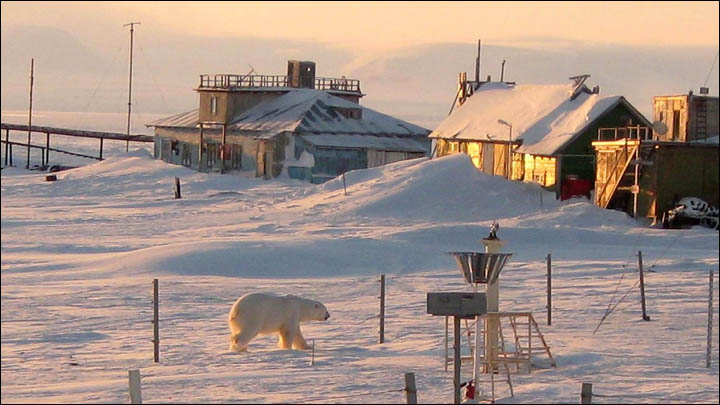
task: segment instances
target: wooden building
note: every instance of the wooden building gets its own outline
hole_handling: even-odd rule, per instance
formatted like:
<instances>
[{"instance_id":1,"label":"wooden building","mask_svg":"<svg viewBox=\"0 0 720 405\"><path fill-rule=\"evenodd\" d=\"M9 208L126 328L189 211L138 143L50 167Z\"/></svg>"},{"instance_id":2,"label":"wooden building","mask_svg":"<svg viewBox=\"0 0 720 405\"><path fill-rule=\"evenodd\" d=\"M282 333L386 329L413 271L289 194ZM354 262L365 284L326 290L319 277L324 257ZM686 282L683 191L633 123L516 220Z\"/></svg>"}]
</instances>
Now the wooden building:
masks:
<instances>
[{"instance_id":1,"label":"wooden building","mask_svg":"<svg viewBox=\"0 0 720 405\"><path fill-rule=\"evenodd\" d=\"M221 74L200 76L198 109L165 118L148 125L155 128L155 157L166 161L204 171L228 172L272 178L285 173L290 177L320 183L349 170L379 166L401 160L429 155L431 142L427 137L429 130L359 105L361 94L359 80L316 77L314 62L289 61L287 75L241 75Z\"/></svg>"},{"instance_id":2,"label":"wooden building","mask_svg":"<svg viewBox=\"0 0 720 405\"><path fill-rule=\"evenodd\" d=\"M597 167L595 183L595 202L599 207L621 210L638 219L653 223L660 221L665 213L680 199L686 197L698 197L715 206L719 204L720 146L718 142L718 97L694 96L691 91L688 95L674 96L658 96L653 99L655 121L652 129L648 127L602 128L598 130L598 139L592 143L596 153Z\"/></svg>"},{"instance_id":3,"label":"wooden building","mask_svg":"<svg viewBox=\"0 0 720 405\"><path fill-rule=\"evenodd\" d=\"M692 90L688 94L681 95L659 96L653 97L653 119L655 123L654 138L663 141L687 142L703 140L718 134L719 130L718 118L720 115L718 110L719 98L693 94Z\"/></svg>"},{"instance_id":4,"label":"wooden building","mask_svg":"<svg viewBox=\"0 0 720 405\"><path fill-rule=\"evenodd\" d=\"M563 188L568 189L572 186L571 182L585 182L589 189L581 194L588 194L595 178L595 154L591 144L600 127L630 125L649 125L648 121L622 96L599 96L599 87L590 89L583 84L589 75L572 77L572 83L555 85L517 85L505 82L480 82L471 94L464 90L458 99L459 105L429 136L435 140L435 155L440 156L459 152L468 154L477 168L486 173L539 184L556 191L558 198L564 195ZM461 77L461 88L465 87Z\"/></svg>"}]
</instances>

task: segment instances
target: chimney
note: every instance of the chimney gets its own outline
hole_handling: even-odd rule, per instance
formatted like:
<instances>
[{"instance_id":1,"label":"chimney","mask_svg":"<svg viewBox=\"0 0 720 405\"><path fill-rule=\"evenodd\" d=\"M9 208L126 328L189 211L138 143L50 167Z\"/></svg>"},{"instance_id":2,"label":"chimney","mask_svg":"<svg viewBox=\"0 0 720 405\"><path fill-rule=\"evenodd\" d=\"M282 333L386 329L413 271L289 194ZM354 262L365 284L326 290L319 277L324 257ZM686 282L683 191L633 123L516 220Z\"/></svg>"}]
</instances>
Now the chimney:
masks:
<instances>
[{"instance_id":1,"label":"chimney","mask_svg":"<svg viewBox=\"0 0 720 405\"><path fill-rule=\"evenodd\" d=\"M312 89L315 88L315 63L311 61L305 61L289 60L288 62L287 83L288 87L299 88L308 88Z\"/></svg>"}]
</instances>

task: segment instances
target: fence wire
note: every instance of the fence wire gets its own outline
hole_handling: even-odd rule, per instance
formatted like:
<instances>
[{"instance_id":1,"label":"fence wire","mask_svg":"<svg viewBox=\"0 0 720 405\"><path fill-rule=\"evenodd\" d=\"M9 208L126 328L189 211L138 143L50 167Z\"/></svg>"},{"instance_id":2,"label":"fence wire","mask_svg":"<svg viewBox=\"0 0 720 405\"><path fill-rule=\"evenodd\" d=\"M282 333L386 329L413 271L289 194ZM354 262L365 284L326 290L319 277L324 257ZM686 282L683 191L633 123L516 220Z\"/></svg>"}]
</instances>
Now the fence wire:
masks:
<instances>
[{"instance_id":1,"label":"fence wire","mask_svg":"<svg viewBox=\"0 0 720 405\"><path fill-rule=\"evenodd\" d=\"M362 396L375 395L381 394L398 392L402 392L406 391L404 388L402 389L396 389L377 392L373 392L361 394L355 394L339 396L330 397L326 397L308 400L288 402L289 403L325 403L330 400L341 399L354 398Z\"/></svg>"}]
</instances>

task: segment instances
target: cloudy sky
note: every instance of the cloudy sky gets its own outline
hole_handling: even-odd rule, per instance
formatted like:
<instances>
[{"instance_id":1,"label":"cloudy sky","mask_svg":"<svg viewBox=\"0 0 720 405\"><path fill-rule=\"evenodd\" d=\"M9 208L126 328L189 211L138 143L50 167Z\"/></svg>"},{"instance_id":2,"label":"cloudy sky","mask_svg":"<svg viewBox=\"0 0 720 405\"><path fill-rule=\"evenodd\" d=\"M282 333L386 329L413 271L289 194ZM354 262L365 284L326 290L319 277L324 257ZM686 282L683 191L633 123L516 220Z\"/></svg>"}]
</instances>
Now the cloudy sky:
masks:
<instances>
[{"instance_id":1,"label":"cloudy sky","mask_svg":"<svg viewBox=\"0 0 720 405\"><path fill-rule=\"evenodd\" d=\"M135 31L133 105L149 113L174 113L196 108L198 75L205 73L247 73L252 66L260 74L285 74L287 59L314 60L319 76L338 77L342 75L360 79L366 105L432 128L446 115L455 94L458 71L467 71L472 78L478 38L483 40L482 75L499 79L501 60L506 60L505 79L523 83L562 83L575 74L591 74L588 84L601 86L601 94L623 94L642 112L649 116L653 95L685 93L707 84L713 95L718 95L718 2L455 2L217 2L1 2L2 44L2 110L27 109L29 58L35 58L36 78L34 108L57 111L125 111L127 103L129 32L124 23L140 21Z\"/></svg>"}]
</instances>

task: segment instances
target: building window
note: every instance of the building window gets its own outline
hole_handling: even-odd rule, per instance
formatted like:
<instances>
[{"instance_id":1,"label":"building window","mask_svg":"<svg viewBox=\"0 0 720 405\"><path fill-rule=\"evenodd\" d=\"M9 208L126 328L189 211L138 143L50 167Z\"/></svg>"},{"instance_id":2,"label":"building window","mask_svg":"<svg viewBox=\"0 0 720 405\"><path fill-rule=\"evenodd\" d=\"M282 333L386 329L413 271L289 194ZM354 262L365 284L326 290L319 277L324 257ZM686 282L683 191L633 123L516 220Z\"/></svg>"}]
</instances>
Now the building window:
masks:
<instances>
[{"instance_id":1,"label":"building window","mask_svg":"<svg viewBox=\"0 0 720 405\"><path fill-rule=\"evenodd\" d=\"M241 169L242 167L242 146L240 145L232 145L231 154L232 169Z\"/></svg>"},{"instance_id":2,"label":"building window","mask_svg":"<svg viewBox=\"0 0 720 405\"><path fill-rule=\"evenodd\" d=\"M210 114L212 115L216 115L217 113L217 96L211 96L210 105Z\"/></svg>"},{"instance_id":3,"label":"building window","mask_svg":"<svg viewBox=\"0 0 720 405\"><path fill-rule=\"evenodd\" d=\"M191 159L191 146L187 144L183 143L182 146L182 165L188 167L190 167L192 162Z\"/></svg>"},{"instance_id":4,"label":"building window","mask_svg":"<svg viewBox=\"0 0 720 405\"><path fill-rule=\"evenodd\" d=\"M206 147L206 166L209 170L210 169L214 167L217 160L218 150L218 145L213 143L208 143Z\"/></svg>"}]
</instances>

